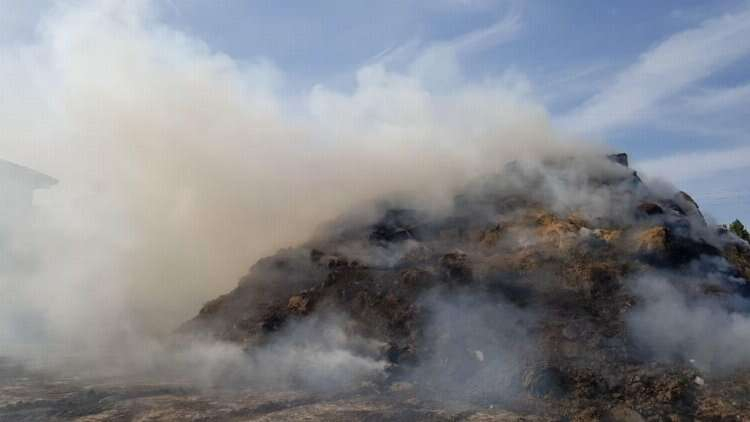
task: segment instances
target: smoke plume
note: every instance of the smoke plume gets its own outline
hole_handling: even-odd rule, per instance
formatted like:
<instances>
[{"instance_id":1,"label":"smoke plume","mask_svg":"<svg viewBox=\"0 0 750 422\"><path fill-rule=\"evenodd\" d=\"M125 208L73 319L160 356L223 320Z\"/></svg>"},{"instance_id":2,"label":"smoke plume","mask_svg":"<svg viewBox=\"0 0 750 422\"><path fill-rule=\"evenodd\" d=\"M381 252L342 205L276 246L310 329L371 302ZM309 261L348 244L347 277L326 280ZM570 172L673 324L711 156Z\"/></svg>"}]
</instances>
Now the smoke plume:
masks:
<instances>
[{"instance_id":1,"label":"smoke plume","mask_svg":"<svg viewBox=\"0 0 750 422\"><path fill-rule=\"evenodd\" d=\"M459 189L466 195L520 197L560 216L580 212L579 218L605 228L647 226L631 212L647 198L675 198L675 188L650 182L647 190L629 168L603 160L604 147L575 142L556 133L526 80L513 71L468 83L461 76L455 54L447 54L450 78L426 81L422 56L401 67L375 61L356 70L351 91L320 85L289 95L283 70L266 58L238 59L214 50L198 38L163 23L158 3L143 1L56 3L39 18L32 37L0 44L0 157L32 167L59 179L57 186L36 192L34 213L0 221L3 260L0 266L0 342L3 352L55 364L75 356L95 370L154 371L199 382L329 390L355 387L363 377L385 377L384 344L355 334L347 319L333 312L286 325L275 339L256 348L198 338L175 354L161 339L193 315L207 299L234 288L253 262L284 247L324 241L336 245L336 252L374 267L390 267L421 250L418 242L411 241L375 248L346 231L371 226L387 208L418 208L428 222L451 213L504 227L487 209L462 210L452 199ZM491 301L469 294L450 297L432 292L418 302L426 310L425 343L431 353L408 379L439 395L475 398L507 389L536 351L532 327L540 314L503 298ZM627 320L631 335L646 352L663 359L683 359L723 371L747 364L748 325L744 300L698 299L683 288L706 274L701 272L647 275L632 283L632 294L642 299ZM240 284L254 293L247 309L312 286L315 277L289 278L288 274L315 274L309 255L281 252L296 271L277 270L273 262L259 262L250 272L265 283ZM558 242L603 242L601 234L569 222L552 221ZM500 246L551 248L535 229L511 227ZM692 222L684 235L713 245L719 242L698 213L678 216ZM482 252L489 268L505 258ZM546 280L534 280L533 288L547 289ZM503 172L503 178L481 176Z\"/></svg>"},{"instance_id":2,"label":"smoke plume","mask_svg":"<svg viewBox=\"0 0 750 422\"><path fill-rule=\"evenodd\" d=\"M750 319L748 315L750 304L746 298L728 294L734 288L745 283L720 270L726 269L726 263L721 260L712 260L705 258L700 263L712 270L696 269L683 273L658 273L646 274L637 279L632 287L640 299L640 303L628 317L628 324L633 336L644 351L659 360L677 362L694 366L712 375L725 375L735 370L747 367L750 362ZM713 294L704 294L710 288Z\"/></svg>"},{"instance_id":3,"label":"smoke plume","mask_svg":"<svg viewBox=\"0 0 750 422\"><path fill-rule=\"evenodd\" d=\"M120 2L57 2L42 14L30 36L0 44L0 126L0 156L54 176L61 182L52 189L36 192L34 216L2 223L12 235L0 286L4 299L0 329L1 341L13 348L47 351L43 358L72 354L109 354L144 336L167 333L192 314L205 299L229 289L258 257L307 239L319 224L351 207L397 191L420 192L426 204L444 204L453 189L473 176L497 169L511 159L573 149L551 131L545 110L533 101L527 83L515 74L501 75L472 84L453 79L450 92L427 88L418 75L374 62L356 70L354 90L342 91L319 85L297 95L284 95L284 71L266 59L239 60L212 49L201 40L162 23L158 4L148 1Z\"/></svg>"}]
</instances>

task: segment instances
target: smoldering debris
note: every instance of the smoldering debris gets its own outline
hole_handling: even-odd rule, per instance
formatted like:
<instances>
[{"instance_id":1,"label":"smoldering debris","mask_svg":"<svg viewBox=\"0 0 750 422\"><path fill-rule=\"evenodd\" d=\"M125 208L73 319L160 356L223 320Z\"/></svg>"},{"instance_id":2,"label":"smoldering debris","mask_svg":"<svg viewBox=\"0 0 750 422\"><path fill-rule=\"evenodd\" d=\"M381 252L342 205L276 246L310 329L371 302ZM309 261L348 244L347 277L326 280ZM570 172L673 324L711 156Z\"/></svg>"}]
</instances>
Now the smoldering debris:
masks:
<instances>
[{"instance_id":1,"label":"smoldering debris","mask_svg":"<svg viewBox=\"0 0 750 422\"><path fill-rule=\"evenodd\" d=\"M386 362L382 357L383 344L375 339L362 337L351 331L342 315L318 313L313 317L290 323L279 329L276 336L263 344L243 347L235 343L209 341L205 339L181 337L172 349L163 350L163 360L153 367L167 379L182 379L194 385L228 388L250 388L267 391L301 390L317 392L333 393L359 388L364 380L377 380L383 377Z\"/></svg>"},{"instance_id":2,"label":"smoldering debris","mask_svg":"<svg viewBox=\"0 0 750 422\"><path fill-rule=\"evenodd\" d=\"M750 301L739 291L746 292L745 280L733 276L729 273L720 273L714 264L712 273L692 271L684 273L669 273L659 272L642 275L632 283L631 289L639 299L639 304L628 316L628 326L631 333L648 354L655 359L695 366L710 376L726 375L750 365L750 351L747 346L750 339ZM722 267L727 268L726 263L720 263Z\"/></svg>"},{"instance_id":3,"label":"smoldering debris","mask_svg":"<svg viewBox=\"0 0 750 422\"><path fill-rule=\"evenodd\" d=\"M483 295L467 290L460 289L452 292L430 291L419 303L424 309L426 322L422 332L423 350L413 364L413 369L398 375L414 384L421 396L451 401L464 400L487 403L504 402L518 394L524 369L532 365L535 359L537 341L532 329L536 317L535 312L516 306L500 295L493 300L492 295Z\"/></svg>"},{"instance_id":4,"label":"smoldering debris","mask_svg":"<svg viewBox=\"0 0 750 422\"><path fill-rule=\"evenodd\" d=\"M291 272L276 280L294 280L294 268L314 267L305 286L273 289L280 295L259 307L250 289L266 282L260 267L252 270L237 289L210 303L183 330L205 333L219 340L261 348L281 333L284 327L333 309L349 321L351 332L384 345L378 358L386 364L377 388L434 400L513 406L542 401L576 413L585 402L600 406L599 413L626 396L641 401L647 412L693 415L694 385L688 378L715 379L729 372L748 369L743 346L747 283L738 257L750 253L725 232L705 221L696 203L681 192L663 185L652 188L621 163L594 156L520 161L507 165L501 172L474 180L456 194L454 203L438 212L406 208L398 200L390 210L378 207L366 218L340 218L305 245L263 260L264 265ZM672 394L652 398L649 388L668 388ZM236 313L240 303L254 304L251 312ZM296 264L287 262L291 255L302 261Z\"/></svg>"},{"instance_id":5,"label":"smoldering debris","mask_svg":"<svg viewBox=\"0 0 750 422\"><path fill-rule=\"evenodd\" d=\"M509 409L515 412L553 416L626 414L693 417L697 415L740 414L750 407L726 402L732 383L750 382L746 355L747 284L745 265L750 247L704 219L696 204L674 188L647 186L633 171L600 155L512 162L497 173L468 182L448 206L419 208L420 202L396 198L358 209L325 225L309 241L258 261L234 290L205 304L196 317L183 325L167 344L158 340L145 350L143 338L135 337L133 343L118 341L121 373L137 371L203 388L323 393L323 401L332 394L350 394L393 403L418 403L450 409ZM113 370L112 359L100 361Z\"/></svg>"}]
</instances>

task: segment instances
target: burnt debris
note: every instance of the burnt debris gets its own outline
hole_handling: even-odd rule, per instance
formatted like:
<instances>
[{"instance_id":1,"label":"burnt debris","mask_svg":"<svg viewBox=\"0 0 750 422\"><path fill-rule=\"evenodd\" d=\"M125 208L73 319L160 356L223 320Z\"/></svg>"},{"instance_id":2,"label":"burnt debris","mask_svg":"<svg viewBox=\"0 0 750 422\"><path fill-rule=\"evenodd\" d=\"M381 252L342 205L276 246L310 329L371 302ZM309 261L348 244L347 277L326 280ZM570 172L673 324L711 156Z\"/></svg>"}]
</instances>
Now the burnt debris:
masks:
<instances>
[{"instance_id":1,"label":"burnt debris","mask_svg":"<svg viewBox=\"0 0 750 422\"><path fill-rule=\"evenodd\" d=\"M714 414L704 404L705 389L692 382L699 370L686 360L658 358L645 345L635 341L629 328L629 316L645 302L631 280L653 273L712 280L700 287L676 283L675 289L718 305L744 296L750 274L750 250L705 222L695 201L682 191L660 196L643 186L636 174L612 165L588 166L573 158L526 166L514 162L498 174L482 178L457 193L453 209L428 219L419 210L396 207L384 209L374 223L337 230L335 237L319 239L258 262L234 291L208 303L182 331L208 333L215 338L259 348L297 322L330 312L344 316L348 334L382 343L379 358L387 365L378 391L403 391L426 397L455 397L475 403L503 403L510 406L552 404L558 415L605 418L615 414L686 418ZM626 153L605 157L620 166L629 166Z\"/></svg>"}]
</instances>

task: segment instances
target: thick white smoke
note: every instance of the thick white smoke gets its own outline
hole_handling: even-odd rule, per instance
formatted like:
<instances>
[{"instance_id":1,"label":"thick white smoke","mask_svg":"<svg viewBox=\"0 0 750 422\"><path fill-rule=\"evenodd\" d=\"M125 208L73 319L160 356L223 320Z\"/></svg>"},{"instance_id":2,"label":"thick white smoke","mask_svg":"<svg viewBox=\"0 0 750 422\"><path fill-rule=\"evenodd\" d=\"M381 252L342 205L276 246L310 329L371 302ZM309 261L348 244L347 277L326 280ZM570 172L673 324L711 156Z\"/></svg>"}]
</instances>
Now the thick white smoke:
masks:
<instances>
[{"instance_id":1,"label":"thick white smoke","mask_svg":"<svg viewBox=\"0 0 750 422\"><path fill-rule=\"evenodd\" d=\"M416 191L438 204L452 189L474 175L497 169L510 159L572 148L553 135L544 109L533 102L525 80L511 73L473 84L451 79L445 89L427 88L416 72L394 70L383 64L368 64L357 71L354 90L346 93L320 85L293 97L280 95L285 72L266 59L240 60L212 50L201 40L163 24L158 5L148 1L58 2L43 14L30 38L0 45L0 157L46 172L61 181L53 189L36 192L37 215L23 222L5 222L14 234L0 285L4 303L0 315L0 338L10 349L36 343L51 356L118 350L148 335L168 332L193 314L205 300L229 289L258 257L309 237L317 225L355 204L395 191Z\"/></svg>"},{"instance_id":2,"label":"thick white smoke","mask_svg":"<svg viewBox=\"0 0 750 422\"><path fill-rule=\"evenodd\" d=\"M140 0L55 3L22 41L0 43L0 158L28 165L61 180L54 188L37 192L34 213L0 221L0 354L34 355L52 363L73 356L86 358L86 365L111 370L154 369L196 380L332 389L352 386L361 375L382 373L385 364L377 358L379 345L351 335L343 321L330 315L286 328L272 343L249 354L236 345L199 342L175 354L164 354L164 343L155 340L195 314L203 302L232 288L253 262L279 248L306 241L321 223L365 202L400 191L415 193L434 209L446 204L454 189L474 177L501 169L509 160L583 152L581 148L558 138L524 78L512 72L470 83L462 80L454 53L435 61L431 49L398 69L386 63L369 63L356 71L351 92L318 85L294 95L284 95L285 72L267 59L238 59L213 50L201 40L163 24L157 3ZM441 298L425 299L434 319L426 328L434 352L423 368L428 383L464 388L467 398L506 388L534 347L526 327L534 316L509 304L490 304L469 296L445 303ZM635 282L632 292L642 300L628 317L630 334L653 355L666 359L694 360L701 367L725 371L749 365L747 303L693 297L674 286L699 282L688 276L660 275ZM552 211L585 210L588 218L624 218L634 204L607 187L561 183L589 173L626 172L626 168L600 169L601 162L581 160L574 168L554 172L518 167L541 180L537 194L550 202ZM425 62L447 67L446 77L425 79ZM446 359L455 364L456 385L443 377ZM486 326L492 315L521 326ZM367 258L387 263L398 259L388 252ZM506 187L526 194L527 186L510 179ZM455 395L448 387L438 394ZM655 190L673 190L648 183Z\"/></svg>"},{"instance_id":3,"label":"thick white smoke","mask_svg":"<svg viewBox=\"0 0 750 422\"><path fill-rule=\"evenodd\" d=\"M723 375L750 365L750 318L748 314L750 303L746 298L726 293L734 283L745 283L720 272L696 272L681 273L654 273L646 274L634 280L632 288L639 299L639 304L628 316L627 321L631 334L645 352L660 360L675 361L694 366L711 375ZM720 268L727 265L723 260L712 260L705 258L702 264ZM713 294L706 294L707 289L713 289Z\"/></svg>"}]
</instances>

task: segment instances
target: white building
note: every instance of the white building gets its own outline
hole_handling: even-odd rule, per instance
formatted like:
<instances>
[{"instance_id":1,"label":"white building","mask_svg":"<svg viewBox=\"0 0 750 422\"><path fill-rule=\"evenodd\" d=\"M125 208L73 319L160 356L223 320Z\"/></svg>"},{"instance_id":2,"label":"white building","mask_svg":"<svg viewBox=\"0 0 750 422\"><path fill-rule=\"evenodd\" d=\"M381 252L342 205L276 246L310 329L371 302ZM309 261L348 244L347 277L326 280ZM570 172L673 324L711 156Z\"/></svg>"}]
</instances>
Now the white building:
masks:
<instances>
[{"instance_id":1,"label":"white building","mask_svg":"<svg viewBox=\"0 0 750 422\"><path fill-rule=\"evenodd\" d=\"M0 159L0 227L20 221L30 214L32 209L33 195L34 191L38 189L47 188L57 183L55 179L46 175L25 167Z\"/></svg>"}]
</instances>

